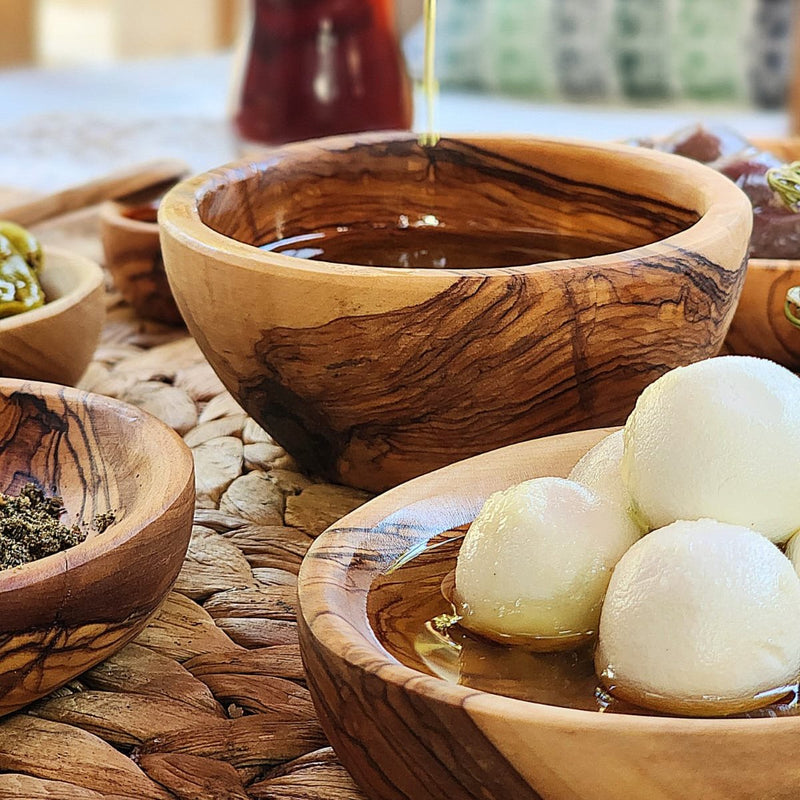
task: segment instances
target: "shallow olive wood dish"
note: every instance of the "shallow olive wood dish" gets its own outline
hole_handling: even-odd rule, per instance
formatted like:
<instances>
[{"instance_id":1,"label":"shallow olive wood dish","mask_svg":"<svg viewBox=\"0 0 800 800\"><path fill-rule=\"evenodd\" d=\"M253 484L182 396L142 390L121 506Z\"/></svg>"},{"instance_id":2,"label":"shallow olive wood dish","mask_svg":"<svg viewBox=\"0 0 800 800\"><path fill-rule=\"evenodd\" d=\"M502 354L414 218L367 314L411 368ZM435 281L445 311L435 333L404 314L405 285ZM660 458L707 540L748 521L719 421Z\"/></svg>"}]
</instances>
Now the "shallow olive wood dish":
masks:
<instances>
[{"instance_id":1,"label":"shallow olive wood dish","mask_svg":"<svg viewBox=\"0 0 800 800\"><path fill-rule=\"evenodd\" d=\"M181 183L162 200L159 217L166 270L180 311L211 365L242 406L309 471L348 485L377 490L494 447L560 431L623 422L641 390L668 369L714 355L723 341L740 291L752 214L746 198L730 181L706 167L674 156L619 145L511 138L442 139L434 148L423 148L405 133L300 143L272 151L264 162L229 165ZM304 260L252 247L293 235L361 221L396 229L403 214L412 226L433 213L448 231L506 234L510 229L541 229L564 237L589 235L605 255L506 268L440 269L372 267Z\"/></svg>"},{"instance_id":2,"label":"shallow olive wood dish","mask_svg":"<svg viewBox=\"0 0 800 800\"><path fill-rule=\"evenodd\" d=\"M111 275L117 289L139 316L172 324L181 324L182 320L171 293L167 278L161 253L155 207L148 204L110 201L100 207L100 229L106 268Z\"/></svg>"},{"instance_id":3,"label":"shallow olive wood dish","mask_svg":"<svg viewBox=\"0 0 800 800\"><path fill-rule=\"evenodd\" d=\"M105 296L102 271L98 265L81 256L54 248L45 248L44 261L40 279L47 299L43 306L15 316L0 319L0 376L45 381L73 386L86 369L96 349L105 316Z\"/></svg>"},{"instance_id":4,"label":"shallow olive wood dish","mask_svg":"<svg viewBox=\"0 0 800 800\"><path fill-rule=\"evenodd\" d=\"M738 354L761 356L782 364L795 371L800 371L800 338L795 327L784 316L784 303L787 290L800 284L800 259L769 259L751 258L748 263L748 269L740 300L725 343L726 350ZM758 139L754 141L757 146L788 162L800 159L800 138L787 138L783 139Z\"/></svg>"},{"instance_id":5,"label":"shallow olive wood dish","mask_svg":"<svg viewBox=\"0 0 800 800\"><path fill-rule=\"evenodd\" d=\"M609 430L589 430L514 445L458 463L398 487L346 516L314 542L299 573L299 620L302 651L315 706L337 754L372 800L510 800L746 800L796 797L800 779L796 755L800 717L710 720L600 713L527 702L450 683L403 664L387 651L411 650L407 642L393 641L381 623L431 590L424 582L424 570L414 570L414 582L404 581L389 568L408 552L422 547L436 535L471 521L489 494L532 476L562 476Z\"/></svg>"},{"instance_id":6,"label":"shallow olive wood dish","mask_svg":"<svg viewBox=\"0 0 800 800\"><path fill-rule=\"evenodd\" d=\"M153 417L119 401L58 386L2 379L0 385L0 491L15 494L29 481L64 499L66 525L76 522L89 531L96 516L113 510L115 521L103 534L93 533L76 547L0 573L0 714L6 714L50 692L118 650L142 629L161 603L178 575L189 539L194 497L192 455L177 435Z\"/></svg>"}]
</instances>

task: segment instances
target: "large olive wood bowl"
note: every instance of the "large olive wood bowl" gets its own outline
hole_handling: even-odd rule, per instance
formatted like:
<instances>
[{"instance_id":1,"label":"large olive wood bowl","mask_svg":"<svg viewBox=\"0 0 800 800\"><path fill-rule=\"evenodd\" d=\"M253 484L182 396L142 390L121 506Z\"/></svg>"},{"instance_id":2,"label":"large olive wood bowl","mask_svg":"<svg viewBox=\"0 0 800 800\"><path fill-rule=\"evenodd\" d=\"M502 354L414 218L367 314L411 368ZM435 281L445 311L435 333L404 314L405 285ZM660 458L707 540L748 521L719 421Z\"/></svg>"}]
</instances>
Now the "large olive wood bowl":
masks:
<instances>
[{"instance_id":1,"label":"large olive wood bowl","mask_svg":"<svg viewBox=\"0 0 800 800\"><path fill-rule=\"evenodd\" d=\"M43 306L15 316L0 319L0 376L74 385L85 371L96 349L105 316L103 273L97 264L78 255L54 248L45 248L43 269L40 277L47 301Z\"/></svg>"},{"instance_id":2,"label":"large olive wood bowl","mask_svg":"<svg viewBox=\"0 0 800 800\"><path fill-rule=\"evenodd\" d=\"M431 593L454 563L442 565L429 558L419 568L392 569L440 534L472 521L488 494L534 476L566 476L578 458L607 433L607 429L565 434L511 446L458 463L400 486L349 514L316 540L306 556L299 575L299 619L301 647L311 692L324 729L340 758L372 800L681 800L748 800L796 797L800 783L800 765L796 756L800 717L749 719L694 719L605 713L533 703L451 683L425 672L415 661L403 623Z\"/></svg>"},{"instance_id":3,"label":"large olive wood bowl","mask_svg":"<svg viewBox=\"0 0 800 800\"><path fill-rule=\"evenodd\" d=\"M751 222L750 203L731 182L707 167L676 157L621 145L510 138L445 139L426 149L404 134L299 143L272 151L263 162L231 164L181 183L162 199L159 218L166 269L176 300L187 325L220 378L245 409L308 470L335 481L376 491L454 461L506 444L554 432L623 422L641 390L668 369L716 354L723 340L739 295ZM513 267L459 268L452 258L447 269L373 267L305 260L254 247L304 232L345 225L415 226L434 215L449 232L547 231L563 238L589 236L603 255Z\"/></svg>"},{"instance_id":4,"label":"large olive wood bowl","mask_svg":"<svg viewBox=\"0 0 800 800\"><path fill-rule=\"evenodd\" d=\"M76 522L91 532L95 516L113 511L116 521L102 533L93 533L77 546L22 566L0 571L0 715L8 713L52 691L116 651L136 635L160 605L179 573L190 535L194 494L192 455L177 435L154 417L119 401L54 385L2 379L0 385L0 491L15 494L29 481L64 499L67 525Z\"/></svg>"}]
</instances>

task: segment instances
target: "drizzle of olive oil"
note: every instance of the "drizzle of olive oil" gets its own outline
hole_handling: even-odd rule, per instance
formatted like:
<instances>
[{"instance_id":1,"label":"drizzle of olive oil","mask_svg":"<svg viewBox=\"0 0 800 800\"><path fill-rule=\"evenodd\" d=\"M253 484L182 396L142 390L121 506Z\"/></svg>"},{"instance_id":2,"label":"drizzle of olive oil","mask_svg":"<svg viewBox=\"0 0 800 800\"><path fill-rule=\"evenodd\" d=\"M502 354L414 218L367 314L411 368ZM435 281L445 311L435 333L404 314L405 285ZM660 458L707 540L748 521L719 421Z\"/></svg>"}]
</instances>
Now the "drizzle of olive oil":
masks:
<instances>
[{"instance_id":1,"label":"drizzle of olive oil","mask_svg":"<svg viewBox=\"0 0 800 800\"><path fill-rule=\"evenodd\" d=\"M438 93L438 85L435 78L435 49L436 27L436 6L437 0L425 0L424 7L424 21L425 31L423 77L423 93L425 98L426 116L426 131L420 136L420 145L425 146L433 146L439 141L439 135L436 131L434 112L436 100Z\"/></svg>"}]
</instances>

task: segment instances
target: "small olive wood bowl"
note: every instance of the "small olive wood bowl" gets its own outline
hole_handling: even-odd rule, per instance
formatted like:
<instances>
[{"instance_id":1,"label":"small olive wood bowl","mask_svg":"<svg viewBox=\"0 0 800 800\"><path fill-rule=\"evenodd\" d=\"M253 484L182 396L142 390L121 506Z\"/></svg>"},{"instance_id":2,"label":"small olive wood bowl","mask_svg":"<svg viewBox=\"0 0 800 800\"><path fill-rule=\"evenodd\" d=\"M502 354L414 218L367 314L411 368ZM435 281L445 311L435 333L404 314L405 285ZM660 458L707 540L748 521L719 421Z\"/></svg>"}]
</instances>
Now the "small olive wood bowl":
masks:
<instances>
[{"instance_id":1,"label":"small olive wood bowl","mask_svg":"<svg viewBox=\"0 0 800 800\"><path fill-rule=\"evenodd\" d=\"M406 133L304 142L273 150L263 162L237 162L178 184L162 200L159 217L166 270L182 317L221 380L246 410L311 473L374 492L452 462L506 444L561 431L623 422L643 388L669 369L716 354L723 341L740 292L752 215L748 200L730 181L707 167L673 156L615 144L594 144L555 140L498 138L443 139L434 147L424 148ZM303 260L253 246L310 231L360 223L397 227L403 214L411 227L433 214L449 232L498 233L536 229L566 238L590 235L604 255L514 267L402 269Z\"/></svg>"},{"instance_id":2,"label":"small olive wood bowl","mask_svg":"<svg viewBox=\"0 0 800 800\"><path fill-rule=\"evenodd\" d=\"M156 205L152 203L131 203L119 201L109 201L100 207L100 229L106 266L117 289L125 300L131 305L139 316L171 324L182 324L182 319L173 299L164 267L160 244Z\"/></svg>"},{"instance_id":3,"label":"small olive wood bowl","mask_svg":"<svg viewBox=\"0 0 800 800\"><path fill-rule=\"evenodd\" d=\"M45 248L44 264L40 277L46 298L44 306L10 317L0 319L0 376L45 381L73 386L79 380L92 358L99 340L105 315L103 275L99 266L91 261L75 254L52 248Z\"/></svg>"},{"instance_id":4,"label":"small olive wood bowl","mask_svg":"<svg viewBox=\"0 0 800 800\"><path fill-rule=\"evenodd\" d=\"M795 371L800 371L800 338L796 329L785 317L784 306L787 290L800 284L800 259L769 259L751 258L739 303L725 342L726 352L764 357L777 362ZM800 138L758 139L753 143L788 162L800 159Z\"/></svg>"},{"instance_id":5,"label":"small olive wood bowl","mask_svg":"<svg viewBox=\"0 0 800 800\"><path fill-rule=\"evenodd\" d=\"M178 575L189 540L194 496L192 455L177 435L154 417L116 400L54 385L2 379L0 383L0 491L16 495L27 482L34 482L49 495L60 495L65 502L65 524L79 523L91 535L76 547L18 567L0 571L0 714L7 714L55 689L107 657L135 637L158 608ZM100 535L91 529L97 515L113 512L116 520Z\"/></svg>"},{"instance_id":6,"label":"small olive wood bowl","mask_svg":"<svg viewBox=\"0 0 800 800\"><path fill-rule=\"evenodd\" d=\"M800 769L796 756L800 717L745 719L696 719L601 713L529 702L447 682L389 653L412 652L411 636L388 622L408 619L454 564L438 565L433 577L428 566L392 571L393 566L440 534L472 521L488 494L533 477L566 475L581 455L610 431L606 429L564 434L512 446L466 460L400 486L346 516L315 541L305 559L299 574L299 623L301 648L314 703L327 735L344 764L372 800L633 800L746 800L797 797Z\"/></svg>"}]
</instances>

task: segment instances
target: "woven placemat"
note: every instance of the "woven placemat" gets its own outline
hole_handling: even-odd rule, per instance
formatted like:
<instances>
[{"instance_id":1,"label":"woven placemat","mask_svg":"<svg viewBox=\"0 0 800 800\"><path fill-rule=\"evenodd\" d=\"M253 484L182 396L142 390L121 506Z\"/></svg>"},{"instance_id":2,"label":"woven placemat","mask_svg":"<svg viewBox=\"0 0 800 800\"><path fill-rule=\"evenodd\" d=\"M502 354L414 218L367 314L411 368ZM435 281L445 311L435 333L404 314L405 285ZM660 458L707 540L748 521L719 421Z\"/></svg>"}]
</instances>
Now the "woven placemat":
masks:
<instances>
[{"instance_id":1,"label":"woven placemat","mask_svg":"<svg viewBox=\"0 0 800 800\"><path fill-rule=\"evenodd\" d=\"M360 800L364 798L326 743L304 682L295 619L297 573L303 556L316 534L369 497L362 492L322 483L300 473L292 458L243 412L220 382L186 331L140 320L110 290L106 326L96 356L79 387L118 398L147 409L181 434L194 453L198 493L193 532L184 568L160 612L133 644L50 696L0 721L0 798L62 800ZM100 257L94 215L81 215L39 228L43 240Z\"/></svg>"}]
</instances>

